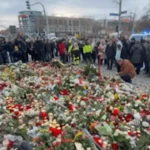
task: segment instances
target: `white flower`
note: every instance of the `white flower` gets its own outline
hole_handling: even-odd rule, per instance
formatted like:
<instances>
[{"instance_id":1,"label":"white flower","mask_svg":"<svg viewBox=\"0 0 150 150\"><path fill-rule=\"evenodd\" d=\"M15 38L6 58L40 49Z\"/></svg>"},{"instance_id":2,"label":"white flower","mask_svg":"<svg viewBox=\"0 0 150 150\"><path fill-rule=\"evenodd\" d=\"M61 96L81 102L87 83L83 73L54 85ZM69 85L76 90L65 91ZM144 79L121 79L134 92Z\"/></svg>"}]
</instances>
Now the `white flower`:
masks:
<instances>
[{"instance_id":1,"label":"white flower","mask_svg":"<svg viewBox=\"0 0 150 150\"><path fill-rule=\"evenodd\" d=\"M143 123L142 121L142 126L145 127L149 127L149 123L145 121Z\"/></svg>"},{"instance_id":2,"label":"white flower","mask_svg":"<svg viewBox=\"0 0 150 150\"><path fill-rule=\"evenodd\" d=\"M137 114L134 114L134 118L137 120L142 120L142 119L139 113L135 113Z\"/></svg>"},{"instance_id":3,"label":"white flower","mask_svg":"<svg viewBox=\"0 0 150 150\"><path fill-rule=\"evenodd\" d=\"M84 150L84 149L81 143L77 143L77 141L75 144L76 150Z\"/></svg>"},{"instance_id":4,"label":"white flower","mask_svg":"<svg viewBox=\"0 0 150 150\"><path fill-rule=\"evenodd\" d=\"M141 100L138 100L134 102L137 103L139 105L141 105L142 104Z\"/></svg>"},{"instance_id":5,"label":"white flower","mask_svg":"<svg viewBox=\"0 0 150 150\"><path fill-rule=\"evenodd\" d=\"M120 134L116 132L115 131L114 136L118 136Z\"/></svg>"},{"instance_id":6,"label":"white flower","mask_svg":"<svg viewBox=\"0 0 150 150\"><path fill-rule=\"evenodd\" d=\"M150 120L150 115L147 115L146 117L149 122Z\"/></svg>"},{"instance_id":7,"label":"white flower","mask_svg":"<svg viewBox=\"0 0 150 150\"><path fill-rule=\"evenodd\" d=\"M81 101L80 104L82 106L86 106L86 103L83 101Z\"/></svg>"},{"instance_id":8,"label":"white flower","mask_svg":"<svg viewBox=\"0 0 150 150\"><path fill-rule=\"evenodd\" d=\"M131 107L132 106L131 103L129 103L125 106Z\"/></svg>"},{"instance_id":9,"label":"white flower","mask_svg":"<svg viewBox=\"0 0 150 150\"><path fill-rule=\"evenodd\" d=\"M101 112L101 110L97 110L96 113L97 117Z\"/></svg>"},{"instance_id":10,"label":"white flower","mask_svg":"<svg viewBox=\"0 0 150 150\"><path fill-rule=\"evenodd\" d=\"M127 135L125 138L127 139L131 139L130 136Z\"/></svg>"},{"instance_id":11,"label":"white flower","mask_svg":"<svg viewBox=\"0 0 150 150\"><path fill-rule=\"evenodd\" d=\"M97 105L99 103L95 102L94 101L94 105Z\"/></svg>"},{"instance_id":12,"label":"white flower","mask_svg":"<svg viewBox=\"0 0 150 150\"><path fill-rule=\"evenodd\" d=\"M138 107L139 105L137 103L133 106Z\"/></svg>"}]
</instances>

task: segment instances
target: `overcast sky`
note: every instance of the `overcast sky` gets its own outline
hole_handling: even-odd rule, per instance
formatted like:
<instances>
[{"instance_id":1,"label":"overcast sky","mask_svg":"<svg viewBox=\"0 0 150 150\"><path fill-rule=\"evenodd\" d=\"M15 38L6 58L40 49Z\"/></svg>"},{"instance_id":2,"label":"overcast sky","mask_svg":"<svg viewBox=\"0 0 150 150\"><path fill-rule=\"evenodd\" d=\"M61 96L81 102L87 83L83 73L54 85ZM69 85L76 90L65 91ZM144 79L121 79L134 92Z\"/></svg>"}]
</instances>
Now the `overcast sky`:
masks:
<instances>
[{"instance_id":1,"label":"overcast sky","mask_svg":"<svg viewBox=\"0 0 150 150\"><path fill-rule=\"evenodd\" d=\"M116 0L30 0L31 3L40 2L41 2L45 5L48 15L68 16L69 17L73 16L77 17L82 16L87 16L98 19L106 19L110 18L109 13L112 12L118 12L118 5L114 2L112 2ZM26 0L0 0L1 4L0 5L0 29L5 28L3 27L8 27L8 25L18 25L18 20L17 16L19 11L26 10ZM137 14L138 17L142 15L144 11L144 7L149 6L148 3L149 5L150 0L123 0L123 10L127 10L128 12L132 12ZM39 6L35 6L31 8L34 10L38 10L42 11L42 8Z\"/></svg>"}]
</instances>

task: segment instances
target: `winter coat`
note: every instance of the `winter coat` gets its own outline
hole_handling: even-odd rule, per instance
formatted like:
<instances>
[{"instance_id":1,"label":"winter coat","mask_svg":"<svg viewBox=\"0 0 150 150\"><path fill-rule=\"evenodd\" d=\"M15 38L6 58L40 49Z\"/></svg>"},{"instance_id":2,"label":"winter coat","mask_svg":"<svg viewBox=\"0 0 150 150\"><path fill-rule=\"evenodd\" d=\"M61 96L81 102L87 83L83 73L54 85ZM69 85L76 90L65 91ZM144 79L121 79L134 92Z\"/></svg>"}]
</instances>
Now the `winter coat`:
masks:
<instances>
[{"instance_id":1,"label":"winter coat","mask_svg":"<svg viewBox=\"0 0 150 150\"><path fill-rule=\"evenodd\" d=\"M37 40L35 43L35 50L38 52L44 51L44 44L41 40Z\"/></svg>"},{"instance_id":2,"label":"winter coat","mask_svg":"<svg viewBox=\"0 0 150 150\"><path fill-rule=\"evenodd\" d=\"M51 44L49 43L45 43L45 52L48 53L46 52L51 53Z\"/></svg>"},{"instance_id":3,"label":"winter coat","mask_svg":"<svg viewBox=\"0 0 150 150\"><path fill-rule=\"evenodd\" d=\"M150 61L150 43L148 43L146 47L146 60L149 61Z\"/></svg>"},{"instance_id":4,"label":"winter coat","mask_svg":"<svg viewBox=\"0 0 150 150\"><path fill-rule=\"evenodd\" d=\"M114 44L110 45L107 45L105 53L106 53L106 57L109 58L115 59L116 53L116 46L115 48Z\"/></svg>"},{"instance_id":5,"label":"winter coat","mask_svg":"<svg viewBox=\"0 0 150 150\"><path fill-rule=\"evenodd\" d=\"M123 55L124 58L122 59L129 59L130 55L130 50L129 43L125 40L122 41L124 50L124 57Z\"/></svg>"},{"instance_id":6,"label":"winter coat","mask_svg":"<svg viewBox=\"0 0 150 150\"><path fill-rule=\"evenodd\" d=\"M120 67L120 71L119 74L122 75L128 75L132 78L134 78L136 74L134 66L132 65L130 61L125 59L124 61L123 59L123 62Z\"/></svg>"},{"instance_id":7,"label":"winter coat","mask_svg":"<svg viewBox=\"0 0 150 150\"><path fill-rule=\"evenodd\" d=\"M65 47L65 44L63 43L59 43L58 46L60 56L61 55L65 54L65 49L66 51Z\"/></svg>"},{"instance_id":8,"label":"winter coat","mask_svg":"<svg viewBox=\"0 0 150 150\"><path fill-rule=\"evenodd\" d=\"M144 54L144 49L142 45L140 44L142 43L137 43L131 48L130 52L131 56L130 61L134 64L141 64L142 66L144 59L145 56L143 56Z\"/></svg>"},{"instance_id":9,"label":"winter coat","mask_svg":"<svg viewBox=\"0 0 150 150\"><path fill-rule=\"evenodd\" d=\"M129 57L127 49L124 47L122 47L121 56L122 59L128 59Z\"/></svg>"}]
</instances>

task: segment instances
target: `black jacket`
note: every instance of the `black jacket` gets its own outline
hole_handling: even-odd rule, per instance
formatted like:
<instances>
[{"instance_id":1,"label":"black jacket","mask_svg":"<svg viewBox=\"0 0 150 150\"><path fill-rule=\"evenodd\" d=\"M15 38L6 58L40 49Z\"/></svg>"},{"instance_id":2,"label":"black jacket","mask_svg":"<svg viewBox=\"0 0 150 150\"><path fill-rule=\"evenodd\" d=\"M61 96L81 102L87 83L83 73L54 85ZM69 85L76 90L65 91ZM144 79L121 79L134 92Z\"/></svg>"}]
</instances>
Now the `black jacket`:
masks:
<instances>
[{"instance_id":1,"label":"black jacket","mask_svg":"<svg viewBox=\"0 0 150 150\"><path fill-rule=\"evenodd\" d=\"M41 40L37 40L35 43L35 50L38 52L44 51L44 44Z\"/></svg>"},{"instance_id":2,"label":"black jacket","mask_svg":"<svg viewBox=\"0 0 150 150\"><path fill-rule=\"evenodd\" d=\"M116 48L114 44L110 45L107 45L105 53L106 53L107 58L110 58L115 59L116 53Z\"/></svg>"}]
</instances>

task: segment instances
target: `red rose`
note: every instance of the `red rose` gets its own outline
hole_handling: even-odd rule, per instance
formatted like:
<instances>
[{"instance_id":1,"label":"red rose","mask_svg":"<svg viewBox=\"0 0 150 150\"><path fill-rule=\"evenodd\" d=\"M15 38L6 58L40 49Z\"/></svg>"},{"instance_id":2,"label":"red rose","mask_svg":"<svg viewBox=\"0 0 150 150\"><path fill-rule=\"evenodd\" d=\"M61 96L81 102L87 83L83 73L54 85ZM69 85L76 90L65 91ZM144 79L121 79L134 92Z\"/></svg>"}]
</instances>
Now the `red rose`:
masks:
<instances>
[{"instance_id":1,"label":"red rose","mask_svg":"<svg viewBox=\"0 0 150 150\"><path fill-rule=\"evenodd\" d=\"M54 137L58 137L62 132L62 130L60 129L50 127L49 130L52 134Z\"/></svg>"},{"instance_id":2,"label":"red rose","mask_svg":"<svg viewBox=\"0 0 150 150\"><path fill-rule=\"evenodd\" d=\"M27 105L25 109L26 111L31 109L32 107L31 106Z\"/></svg>"},{"instance_id":3,"label":"red rose","mask_svg":"<svg viewBox=\"0 0 150 150\"><path fill-rule=\"evenodd\" d=\"M9 141L9 143L7 147L8 150L9 150L13 147L14 143L13 141Z\"/></svg>"},{"instance_id":4,"label":"red rose","mask_svg":"<svg viewBox=\"0 0 150 150\"><path fill-rule=\"evenodd\" d=\"M133 136L134 134L132 131L128 131L128 134L129 136Z\"/></svg>"},{"instance_id":5,"label":"red rose","mask_svg":"<svg viewBox=\"0 0 150 150\"><path fill-rule=\"evenodd\" d=\"M40 126L42 124L40 122L36 122L36 126Z\"/></svg>"},{"instance_id":6,"label":"red rose","mask_svg":"<svg viewBox=\"0 0 150 150\"><path fill-rule=\"evenodd\" d=\"M15 108L19 110L19 111L23 111L24 109L22 105L23 104L17 104L13 107Z\"/></svg>"},{"instance_id":7,"label":"red rose","mask_svg":"<svg viewBox=\"0 0 150 150\"><path fill-rule=\"evenodd\" d=\"M128 114L124 116L126 117L125 118L126 122L128 122L132 121L134 117L133 116L132 114Z\"/></svg>"},{"instance_id":8,"label":"red rose","mask_svg":"<svg viewBox=\"0 0 150 150\"><path fill-rule=\"evenodd\" d=\"M115 116L119 115L119 110L118 109L114 109L113 111L112 109L112 115Z\"/></svg>"},{"instance_id":9,"label":"red rose","mask_svg":"<svg viewBox=\"0 0 150 150\"><path fill-rule=\"evenodd\" d=\"M71 127L75 128L76 126L76 124L74 123L70 125L72 126Z\"/></svg>"},{"instance_id":10,"label":"red rose","mask_svg":"<svg viewBox=\"0 0 150 150\"><path fill-rule=\"evenodd\" d=\"M74 105L70 104L69 103L68 108L70 111L73 111L73 106Z\"/></svg>"},{"instance_id":11,"label":"red rose","mask_svg":"<svg viewBox=\"0 0 150 150\"><path fill-rule=\"evenodd\" d=\"M47 116L46 112L45 111L41 111L40 114L41 119L45 120Z\"/></svg>"},{"instance_id":12,"label":"red rose","mask_svg":"<svg viewBox=\"0 0 150 150\"><path fill-rule=\"evenodd\" d=\"M67 89L64 89L60 91L60 95L67 96L69 95L69 93Z\"/></svg>"},{"instance_id":13,"label":"red rose","mask_svg":"<svg viewBox=\"0 0 150 150\"><path fill-rule=\"evenodd\" d=\"M53 97L55 101L58 101L60 99L56 96Z\"/></svg>"}]
</instances>

